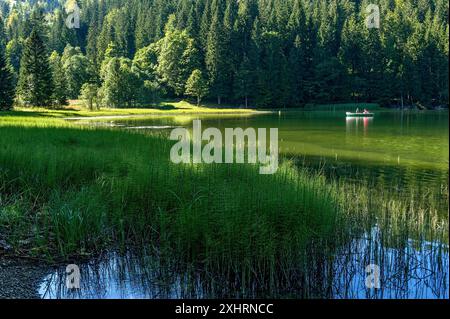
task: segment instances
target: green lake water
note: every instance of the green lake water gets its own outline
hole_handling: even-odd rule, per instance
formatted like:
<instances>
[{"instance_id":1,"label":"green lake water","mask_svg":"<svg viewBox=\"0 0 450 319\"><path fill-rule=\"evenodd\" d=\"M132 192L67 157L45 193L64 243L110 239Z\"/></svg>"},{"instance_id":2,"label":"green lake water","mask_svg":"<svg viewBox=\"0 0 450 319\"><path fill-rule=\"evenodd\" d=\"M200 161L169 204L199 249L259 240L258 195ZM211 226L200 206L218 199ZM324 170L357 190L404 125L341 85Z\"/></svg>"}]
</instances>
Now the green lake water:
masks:
<instances>
[{"instance_id":1,"label":"green lake water","mask_svg":"<svg viewBox=\"0 0 450 319\"><path fill-rule=\"evenodd\" d=\"M222 129L227 128L279 128L280 153L298 158L303 158L312 165L327 164L333 167L343 167L363 170L372 177L364 178L392 179L397 177L406 182L419 181L434 185L444 182L448 179L449 151L448 112L400 112L386 111L378 112L374 118L346 118L345 112L321 112L284 112L273 114L242 116L221 115L154 117L131 119L114 122L127 127L152 130L176 126L192 127L192 121L196 119L202 120L202 128L215 127Z\"/></svg>"}]
</instances>

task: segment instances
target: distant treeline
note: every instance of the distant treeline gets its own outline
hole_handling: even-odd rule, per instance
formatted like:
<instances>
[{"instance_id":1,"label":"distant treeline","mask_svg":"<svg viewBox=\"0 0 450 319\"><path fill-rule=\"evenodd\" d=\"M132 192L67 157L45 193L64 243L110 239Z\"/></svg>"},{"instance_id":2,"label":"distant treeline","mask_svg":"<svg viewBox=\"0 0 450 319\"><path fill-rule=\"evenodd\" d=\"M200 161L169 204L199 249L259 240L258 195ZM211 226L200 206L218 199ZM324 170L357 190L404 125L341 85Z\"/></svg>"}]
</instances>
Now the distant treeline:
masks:
<instances>
[{"instance_id":1,"label":"distant treeline","mask_svg":"<svg viewBox=\"0 0 450 319\"><path fill-rule=\"evenodd\" d=\"M177 0L83 0L19 1L13 6L6 0L0 1L0 108L8 108L13 102L24 105L57 106L81 96L91 108L98 106L123 107L150 105L161 98L192 96L199 100L205 98L214 102L256 107L297 107L312 103L371 102L387 105L426 106L448 105L449 5L447 0ZM380 28L368 28L366 23L368 4L377 4L380 9ZM66 21L70 13L76 22L77 6L81 9L79 28L68 28Z\"/></svg>"}]
</instances>

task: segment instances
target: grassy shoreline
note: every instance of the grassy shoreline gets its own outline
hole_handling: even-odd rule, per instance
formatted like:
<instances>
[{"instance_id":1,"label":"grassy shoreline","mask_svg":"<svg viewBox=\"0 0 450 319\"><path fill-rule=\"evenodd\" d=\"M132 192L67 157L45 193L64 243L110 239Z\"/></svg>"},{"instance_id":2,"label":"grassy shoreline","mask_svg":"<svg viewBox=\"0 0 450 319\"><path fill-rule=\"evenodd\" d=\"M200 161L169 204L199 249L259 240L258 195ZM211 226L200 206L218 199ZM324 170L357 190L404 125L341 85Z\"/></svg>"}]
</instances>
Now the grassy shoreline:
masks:
<instances>
[{"instance_id":1,"label":"grassy shoreline","mask_svg":"<svg viewBox=\"0 0 450 319\"><path fill-rule=\"evenodd\" d=\"M96 110L88 110L80 105L79 102L72 103L68 107L60 109L30 108L16 107L10 111L4 111L0 113L0 121L4 122L8 120L12 122L14 117L21 118L15 122L25 121L32 122L33 118L76 120L117 119L149 117L154 116L170 116L193 115L215 115L248 116L284 112L292 113L299 112L320 112L324 111L343 112L367 108L373 111L394 112L400 111L396 109L381 108L378 104L364 103L345 103L339 104L307 105L303 108L265 109L235 107L231 106L205 105L197 106L186 101L178 101L176 102L162 102L155 106L150 106L146 108L123 108L118 109L104 108ZM402 110L405 111L417 111L415 110Z\"/></svg>"},{"instance_id":2,"label":"grassy shoreline","mask_svg":"<svg viewBox=\"0 0 450 319\"><path fill-rule=\"evenodd\" d=\"M89 110L76 104L73 104L65 108L52 110L53 109L37 108L25 108L17 107L13 110L20 112L40 113L55 117L87 117L110 116L152 115L172 115L195 114L248 114L267 113L267 111L248 108L248 109L233 107L205 106L197 106L185 101L180 101L176 102L163 102L157 105L144 108L119 108L115 109L109 108L104 108L93 110Z\"/></svg>"}]
</instances>

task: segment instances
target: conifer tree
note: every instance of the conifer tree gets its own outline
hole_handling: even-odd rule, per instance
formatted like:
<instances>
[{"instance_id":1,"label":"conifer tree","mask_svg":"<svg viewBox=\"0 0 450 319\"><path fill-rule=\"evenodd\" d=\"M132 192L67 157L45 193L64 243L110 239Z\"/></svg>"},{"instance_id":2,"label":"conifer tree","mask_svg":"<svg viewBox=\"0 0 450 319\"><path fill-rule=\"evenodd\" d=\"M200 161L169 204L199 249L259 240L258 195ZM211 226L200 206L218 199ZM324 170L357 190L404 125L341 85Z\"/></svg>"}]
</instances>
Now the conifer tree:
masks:
<instances>
[{"instance_id":1,"label":"conifer tree","mask_svg":"<svg viewBox=\"0 0 450 319\"><path fill-rule=\"evenodd\" d=\"M22 55L18 87L18 94L20 101L27 106L52 106L53 82L46 48L42 38L37 30L33 30L30 36L25 42Z\"/></svg>"},{"instance_id":2,"label":"conifer tree","mask_svg":"<svg viewBox=\"0 0 450 319\"><path fill-rule=\"evenodd\" d=\"M3 22L0 16L0 111L4 110L8 110L12 108L14 99L14 93L13 74L12 69L8 62L6 58L5 49L5 45L4 41L5 37L5 33L3 27Z\"/></svg>"},{"instance_id":3,"label":"conifer tree","mask_svg":"<svg viewBox=\"0 0 450 319\"><path fill-rule=\"evenodd\" d=\"M138 67L132 73L138 74L141 102L147 100L148 92L170 98L182 96L187 80L196 68L208 79L209 98L249 106L299 106L306 103L327 102L377 102L386 105L400 105L425 107L448 105L448 67L449 47L448 0L380 0L373 2L380 6L382 15L381 28L369 29L365 24L369 0L316 0L128 0L78 1L82 9L80 29L70 29L65 26L64 1L20 1L10 10L2 10L1 14L5 21L6 63L12 66L14 87L19 76L24 43L34 29L48 49L47 56L53 49L60 53L68 45L78 52L62 55L61 62L64 67L69 59L71 74L81 65L90 65L88 78L71 76L68 88L71 98L76 97L85 81L101 87L104 81L103 66L108 65L111 58L125 58L134 61L140 49L153 46L152 58L157 58L150 75ZM173 32L168 33L165 24L173 14ZM114 52L108 49L114 43Z\"/></svg>"},{"instance_id":4,"label":"conifer tree","mask_svg":"<svg viewBox=\"0 0 450 319\"><path fill-rule=\"evenodd\" d=\"M224 97L226 97L229 92L229 77L228 60L229 58L227 48L227 40L223 23L223 18L224 12L222 0L214 0L212 6L213 13L210 30L209 31L207 40L206 59L206 65L209 75L211 90L211 94L217 97L217 103L220 105Z\"/></svg>"}]
</instances>

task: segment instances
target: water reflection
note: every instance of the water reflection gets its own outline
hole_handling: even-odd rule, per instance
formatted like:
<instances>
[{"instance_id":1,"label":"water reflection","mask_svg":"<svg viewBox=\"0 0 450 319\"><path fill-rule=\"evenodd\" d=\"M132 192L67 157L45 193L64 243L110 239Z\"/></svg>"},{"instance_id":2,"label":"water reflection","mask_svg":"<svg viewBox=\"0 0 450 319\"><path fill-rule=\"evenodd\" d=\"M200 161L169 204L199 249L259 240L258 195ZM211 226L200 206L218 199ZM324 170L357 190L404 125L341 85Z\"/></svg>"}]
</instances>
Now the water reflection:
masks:
<instances>
[{"instance_id":1,"label":"water reflection","mask_svg":"<svg viewBox=\"0 0 450 319\"><path fill-rule=\"evenodd\" d=\"M76 291L67 291L65 284L65 268L58 269L44 280L39 291L42 298L51 299L126 299L131 298L148 299L211 298L254 298L277 297L285 298L382 299L432 299L449 298L449 254L448 245L435 242L408 240L396 247L384 242L378 226L374 226L372 230L336 249L331 249L330 245L314 244L309 247L304 265L299 265L295 276L290 276L291 280L281 280L275 290L265 291L255 283L254 287L239 287L239 278L220 278L200 271L186 272L182 275L161 265L156 257L141 256L131 253L124 254L110 253L97 260L81 265L81 289ZM370 289L366 287L368 274L367 265L378 265L380 272L380 289Z\"/></svg>"},{"instance_id":2,"label":"water reflection","mask_svg":"<svg viewBox=\"0 0 450 319\"><path fill-rule=\"evenodd\" d=\"M358 299L445 299L449 297L449 254L448 245L437 242L422 241L409 239L398 247L393 247L383 242L383 235L377 225L372 230L358 239L354 239L349 245L340 249L333 262L332 272L341 275L334 279L333 298ZM367 289L366 285L369 273L368 264L379 268L380 273L379 282L381 289Z\"/></svg>"},{"instance_id":3,"label":"water reflection","mask_svg":"<svg viewBox=\"0 0 450 319\"><path fill-rule=\"evenodd\" d=\"M362 131L365 137L367 135L369 131L369 127L373 124L375 118L371 117L347 117L346 120L346 126L347 134L357 134Z\"/></svg>"},{"instance_id":4,"label":"water reflection","mask_svg":"<svg viewBox=\"0 0 450 319\"><path fill-rule=\"evenodd\" d=\"M80 283L81 286L79 290L68 290L66 287L66 275L65 268L58 269L44 280L40 287L39 292L42 298L47 299L178 299L187 297L182 283L188 280L184 280L166 269L155 264L155 260L129 252L124 254L120 254L116 252L111 252L89 262L80 265L81 278ZM201 296L200 291L196 295Z\"/></svg>"}]
</instances>

